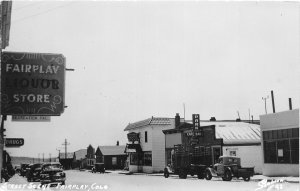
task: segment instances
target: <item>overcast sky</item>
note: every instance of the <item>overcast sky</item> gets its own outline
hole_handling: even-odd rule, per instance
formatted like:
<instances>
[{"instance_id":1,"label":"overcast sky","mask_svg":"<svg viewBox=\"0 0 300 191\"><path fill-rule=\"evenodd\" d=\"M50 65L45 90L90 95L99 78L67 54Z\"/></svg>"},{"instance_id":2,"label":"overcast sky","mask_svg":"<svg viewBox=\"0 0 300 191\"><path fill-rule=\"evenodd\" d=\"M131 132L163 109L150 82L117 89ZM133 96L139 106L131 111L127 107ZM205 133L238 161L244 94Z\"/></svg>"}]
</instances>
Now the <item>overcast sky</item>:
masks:
<instances>
[{"instance_id":1,"label":"overcast sky","mask_svg":"<svg viewBox=\"0 0 300 191\"><path fill-rule=\"evenodd\" d=\"M11 155L36 157L40 154L56 156L66 137L69 143L68 151L75 151L86 147L90 144L95 147L99 145L115 145L118 139L122 145L126 144L126 132L123 131L127 124L151 117L174 117L177 112L183 117L183 102L186 107L186 118L190 120L193 113L200 114L201 119L208 119L213 116L218 120L224 119L236 119L238 110L242 119L248 119L249 111L257 119L265 113L263 97L270 96L270 91L274 90L276 111L288 110L288 98L292 98L294 108L299 108L300 100L300 47L300 24L299 3L293 2L163 2L96 2L70 1L48 2L19 1L13 3L9 46L4 50L13 51L51 53L62 53L66 58L67 68L74 68L75 72L66 72L65 102L68 107L60 117L52 117L50 122L11 122L10 116L5 124L7 137L25 137L25 145L17 149L8 149ZM271 99L267 99L268 112L272 111Z\"/></svg>"}]
</instances>

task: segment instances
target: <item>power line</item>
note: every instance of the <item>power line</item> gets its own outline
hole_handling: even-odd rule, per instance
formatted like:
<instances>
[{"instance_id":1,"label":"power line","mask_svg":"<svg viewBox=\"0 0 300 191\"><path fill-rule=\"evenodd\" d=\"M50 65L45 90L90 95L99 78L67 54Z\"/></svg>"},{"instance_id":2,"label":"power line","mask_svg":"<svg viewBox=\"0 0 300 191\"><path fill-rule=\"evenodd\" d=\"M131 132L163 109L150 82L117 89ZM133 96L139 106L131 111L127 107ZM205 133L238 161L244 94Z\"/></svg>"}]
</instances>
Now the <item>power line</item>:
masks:
<instances>
[{"instance_id":1,"label":"power line","mask_svg":"<svg viewBox=\"0 0 300 191\"><path fill-rule=\"evenodd\" d=\"M30 15L26 17L20 18L22 19L13 20L12 23L17 23L24 20L28 19L32 17L45 14L58 9L68 6L71 4L75 3L76 2L73 2L69 3L65 5L58 6L51 9L49 9L45 11L32 15Z\"/></svg>"}]
</instances>

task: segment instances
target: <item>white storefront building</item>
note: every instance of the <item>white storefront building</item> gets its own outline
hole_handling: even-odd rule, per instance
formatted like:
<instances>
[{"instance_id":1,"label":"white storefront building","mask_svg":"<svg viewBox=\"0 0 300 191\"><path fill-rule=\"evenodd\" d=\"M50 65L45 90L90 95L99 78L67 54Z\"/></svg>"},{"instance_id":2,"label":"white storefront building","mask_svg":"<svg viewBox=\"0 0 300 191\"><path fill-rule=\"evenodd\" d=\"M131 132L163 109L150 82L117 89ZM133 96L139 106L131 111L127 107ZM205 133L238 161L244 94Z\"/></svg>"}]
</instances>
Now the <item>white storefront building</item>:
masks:
<instances>
[{"instance_id":1,"label":"white storefront building","mask_svg":"<svg viewBox=\"0 0 300 191\"><path fill-rule=\"evenodd\" d=\"M165 164L165 139L162 130L171 129L175 127L174 122L174 118L151 117L151 118L133 123L128 124L124 131L128 131L128 135L129 141L125 150L129 155L129 172L143 172L150 173L163 171Z\"/></svg>"},{"instance_id":2,"label":"white storefront building","mask_svg":"<svg viewBox=\"0 0 300 191\"><path fill-rule=\"evenodd\" d=\"M292 110L274 113L260 116L262 136L261 139L262 144L263 166L263 175L270 176L299 176L299 109Z\"/></svg>"}]
</instances>

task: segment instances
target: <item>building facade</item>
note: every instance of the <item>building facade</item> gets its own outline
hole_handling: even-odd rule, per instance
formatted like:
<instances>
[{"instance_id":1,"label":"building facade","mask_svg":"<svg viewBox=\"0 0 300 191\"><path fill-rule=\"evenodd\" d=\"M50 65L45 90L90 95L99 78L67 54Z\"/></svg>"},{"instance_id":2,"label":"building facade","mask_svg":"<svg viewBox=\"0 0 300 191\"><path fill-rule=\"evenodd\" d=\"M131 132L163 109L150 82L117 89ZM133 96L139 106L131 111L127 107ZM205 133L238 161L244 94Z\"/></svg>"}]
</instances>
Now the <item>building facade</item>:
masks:
<instances>
[{"instance_id":1,"label":"building facade","mask_svg":"<svg viewBox=\"0 0 300 191\"><path fill-rule=\"evenodd\" d=\"M74 152L68 152L66 153L59 153L59 161L63 167L63 168L67 170L67 169L71 169L73 168L72 164L73 166L74 156Z\"/></svg>"},{"instance_id":2,"label":"building facade","mask_svg":"<svg viewBox=\"0 0 300 191\"><path fill-rule=\"evenodd\" d=\"M81 149L79 150L74 152L74 155L73 168L84 169L82 168L87 168L87 149Z\"/></svg>"},{"instance_id":3,"label":"building facade","mask_svg":"<svg viewBox=\"0 0 300 191\"><path fill-rule=\"evenodd\" d=\"M262 174L262 158L259 154L261 149L260 132L260 126L257 124L231 120L223 121L206 121L202 120L200 123L200 128L202 132L201 136L198 136L196 140L193 140L195 145L195 150L198 155L195 160L199 160L202 164L209 165L213 165L221 155L237 156L241 158L241 165L245 167L254 167L255 173ZM185 122L179 122L180 118L178 116L175 129L164 130L166 145L165 149L166 151L166 165L171 164L171 156L175 145L185 144L189 145L192 140L191 135L193 127L193 124Z\"/></svg>"},{"instance_id":4,"label":"building facade","mask_svg":"<svg viewBox=\"0 0 300 191\"><path fill-rule=\"evenodd\" d=\"M120 169L124 169L127 157L127 155L125 152L125 146L119 145L117 146L98 146L95 154L96 156L96 163L104 163L104 165L105 169L110 170Z\"/></svg>"},{"instance_id":5,"label":"building facade","mask_svg":"<svg viewBox=\"0 0 300 191\"><path fill-rule=\"evenodd\" d=\"M299 109L296 109L287 111L274 113L260 116L262 136L261 139L262 147L261 151L263 156L263 175L270 176L299 176Z\"/></svg>"},{"instance_id":6,"label":"building facade","mask_svg":"<svg viewBox=\"0 0 300 191\"><path fill-rule=\"evenodd\" d=\"M94 165L96 161L95 155L95 151L94 147L91 146L93 145L89 145L87 148L86 163L86 168L88 169L92 169L90 168L94 167Z\"/></svg>"},{"instance_id":7,"label":"building facade","mask_svg":"<svg viewBox=\"0 0 300 191\"><path fill-rule=\"evenodd\" d=\"M174 118L165 118L151 117L151 118L133 123L127 125L124 131L128 131L127 137L128 137L129 144L127 144L125 150L129 157L129 164L128 164L130 172L144 172L148 173L157 172L163 171L165 164L165 139L162 130L171 129L175 127Z\"/></svg>"}]
</instances>

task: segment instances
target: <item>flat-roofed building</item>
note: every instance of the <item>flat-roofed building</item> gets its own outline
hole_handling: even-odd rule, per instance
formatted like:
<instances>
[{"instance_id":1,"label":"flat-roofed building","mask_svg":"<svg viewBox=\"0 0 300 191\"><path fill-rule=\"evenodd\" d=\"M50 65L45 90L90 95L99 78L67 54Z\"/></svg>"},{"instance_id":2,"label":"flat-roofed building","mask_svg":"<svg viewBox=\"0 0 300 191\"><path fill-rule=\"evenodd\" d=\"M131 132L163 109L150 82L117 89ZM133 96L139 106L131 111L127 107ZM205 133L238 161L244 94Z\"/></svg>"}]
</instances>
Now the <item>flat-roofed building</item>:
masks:
<instances>
[{"instance_id":1,"label":"flat-roofed building","mask_svg":"<svg viewBox=\"0 0 300 191\"><path fill-rule=\"evenodd\" d=\"M270 176L299 176L299 109L295 109L286 111L263 115L260 116L262 136L261 139L262 144L263 166L263 175Z\"/></svg>"}]
</instances>

